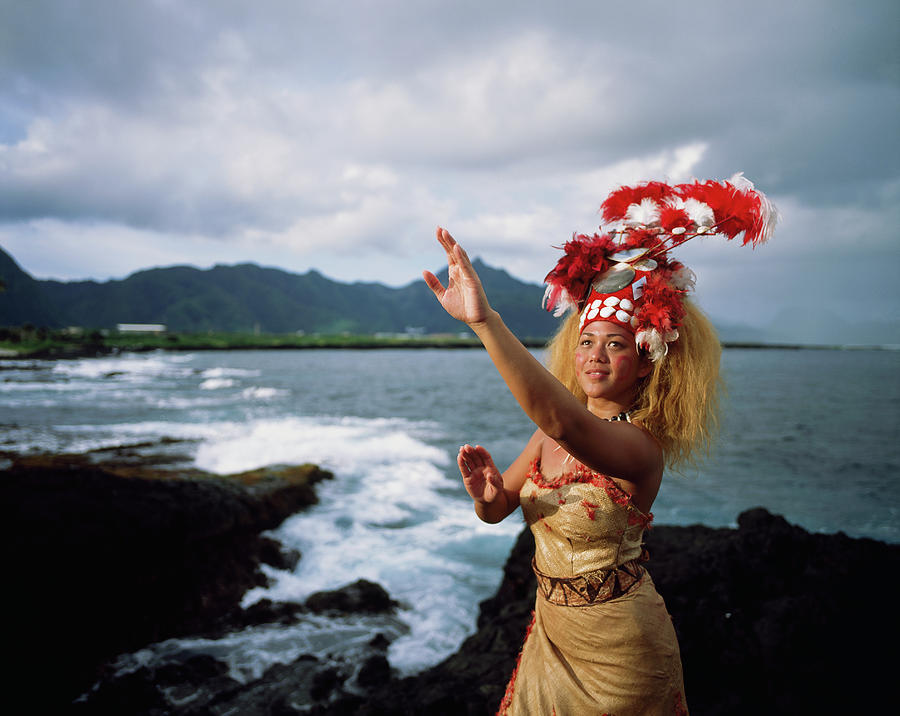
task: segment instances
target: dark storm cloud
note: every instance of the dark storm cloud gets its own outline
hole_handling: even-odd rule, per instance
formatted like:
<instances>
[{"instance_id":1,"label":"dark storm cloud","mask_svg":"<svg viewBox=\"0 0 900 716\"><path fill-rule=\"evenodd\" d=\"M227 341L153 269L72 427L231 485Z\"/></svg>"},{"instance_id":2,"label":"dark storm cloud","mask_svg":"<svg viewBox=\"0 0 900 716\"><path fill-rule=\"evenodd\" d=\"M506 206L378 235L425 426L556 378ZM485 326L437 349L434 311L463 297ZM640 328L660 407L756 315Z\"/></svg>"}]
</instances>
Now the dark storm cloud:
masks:
<instances>
[{"instance_id":1,"label":"dark storm cloud","mask_svg":"<svg viewBox=\"0 0 900 716\"><path fill-rule=\"evenodd\" d=\"M75 235L87 266L91 250L108 257L117 227L159 247L158 255L185 250L171 260L200 261L202 240L217 239L217 260L268 257L270 263L303 269L315 260L330 276L405 281L415 277L422 239L437 221L453 221L488 261L503 262L516 274L536 281L546 273L546 249L576 231L596 229L596 207L613 184L647 178L725 177L742 170L787 210L779 237L792 251L757 252L752 261L779 261L771 275L783 275L795 261L809 277L809 289L823 306L833 299L815 280L816 264L830 277L845 259L847 237L881 259L877 271L896 271L900 155L895 127L900 110L900 3L891 1L709 2L408 2L381 0L246 3L241 1L0 0L0 240L27 248L40 235L59 246ZM133 243L120 243L120 271L141 268ZM84 226L107 225L95 247L89 250ZM798 285L776 288L766 299L776 305L789 291L804 292ZM695 263L716 266L717 248L697 253Z\"/></svg>"},{"instance_id":2,"label":"dark storm cloud","mask_svg":"<svg viewBox=\"0 0 900 716\"><path fill-rule=\"evenodd\" d=\"M435 139L425 128L423 142L412 141L407 152L424 154L425 160L478 165L521 161L530 154L556 155L583 165L604 163L690 141L710 141L709 170L718 175L740 165L750 174L772 180L775 190L830 202L848 195L868 195L871 183L896 177L897 151L892 129L900 101L900 64L895 33L900 15L897 2L845 3L632 3L612 7L589 1L550 7L545 3L273 3L253 6L240 2L195 3L155 2L130 3L98 1L4 3L0 71L4 138L21 137L32 115L52 116L77 102L97 102L178 122L173 106L209 90L207 73L220 66L243 76L231 91L251 90L254 77L284 89L369 79L375 84L395 82L415 87L415 72L434 63L475 61L506 38L533 31L545 33L573 76L597 77L601 100L564 108L571 121L559 127L556 117L535 134L513 132L509 142L475 143L472 152L422 150ZM530 96L516 94L511 87L508 105L496 107L507 123L531 111ZM382 142L361 149L378 158ZM229 52L229 36L241 45Z\"/></svg>"}]
</instances>

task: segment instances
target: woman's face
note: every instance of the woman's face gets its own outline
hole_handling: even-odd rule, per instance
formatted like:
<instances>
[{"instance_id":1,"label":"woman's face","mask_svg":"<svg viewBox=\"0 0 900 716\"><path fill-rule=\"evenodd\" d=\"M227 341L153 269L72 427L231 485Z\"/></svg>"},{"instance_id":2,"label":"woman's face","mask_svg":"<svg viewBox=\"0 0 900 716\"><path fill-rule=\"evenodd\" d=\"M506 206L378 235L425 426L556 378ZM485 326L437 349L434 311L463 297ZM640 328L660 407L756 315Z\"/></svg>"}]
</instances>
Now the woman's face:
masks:
<instances>
[{"instance_id":1,"label":"woman's face","mask_svg":"<svg viewBox=\"0 0 900 716\"><path fill-rule=\"evenodd\" d=\"M604 321L595 321L587 324L581 332L575 354L576 373L580 385L590 400L604 400L626 405L633 403L637 382L651 372L652 366L649 361L638 353L633 334L615 323Z\"/></svg>"}]
</instances>

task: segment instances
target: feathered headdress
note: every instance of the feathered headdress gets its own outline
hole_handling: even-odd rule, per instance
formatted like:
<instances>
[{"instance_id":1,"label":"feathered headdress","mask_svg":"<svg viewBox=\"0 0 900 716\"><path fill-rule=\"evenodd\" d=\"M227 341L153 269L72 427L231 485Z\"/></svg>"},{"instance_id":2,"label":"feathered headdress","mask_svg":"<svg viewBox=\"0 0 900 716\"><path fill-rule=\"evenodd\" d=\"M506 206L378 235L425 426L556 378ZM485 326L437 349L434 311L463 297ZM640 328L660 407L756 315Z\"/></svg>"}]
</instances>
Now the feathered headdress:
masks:
<instances>
[{"instance_id":1,"label":"feathered headdress","mask_svg":"<svg viewBox=\"0 0 900 716\"><path fill-rule=\"evenodd\" d=\"M591 320L611 320L633 332L639 348L645 348L654 362L667 354L667 343L676 340L684 309L681 298L694 284L694 273L668 256L671 249L697 236L719 234L730 240L743 233L742 245L763 243L769 239L778 220L777 208L740 173L725 181L710 181L671 185L661 182L648 182L631 187L624 186L612 192L601 206L601 216L610 228L606 234L577 234L563 247L564 255L546 278L545 307L559 316L572 307L581 311L581 327Z\"/></svg>"}]
</instances>

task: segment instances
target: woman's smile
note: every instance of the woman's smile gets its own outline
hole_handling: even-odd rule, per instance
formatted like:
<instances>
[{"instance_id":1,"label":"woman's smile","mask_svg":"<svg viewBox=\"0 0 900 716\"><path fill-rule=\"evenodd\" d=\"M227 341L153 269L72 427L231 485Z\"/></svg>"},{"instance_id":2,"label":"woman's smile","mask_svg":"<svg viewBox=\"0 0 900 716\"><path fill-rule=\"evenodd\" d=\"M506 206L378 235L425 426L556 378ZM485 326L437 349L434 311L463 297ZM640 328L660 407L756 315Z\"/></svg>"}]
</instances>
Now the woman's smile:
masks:
<instances>
[{"instance_id":1,"label":"woman's smile","mask_svg":"<svg viewBox=\"0 0 900 716\"><path fill-rule=\"evenodd\" d=\"M585 374L589 377L600 379L608 377L609 371L602 370L598 368L593 369L589 368L585 370Z\"/></svg>"}]
</instances>

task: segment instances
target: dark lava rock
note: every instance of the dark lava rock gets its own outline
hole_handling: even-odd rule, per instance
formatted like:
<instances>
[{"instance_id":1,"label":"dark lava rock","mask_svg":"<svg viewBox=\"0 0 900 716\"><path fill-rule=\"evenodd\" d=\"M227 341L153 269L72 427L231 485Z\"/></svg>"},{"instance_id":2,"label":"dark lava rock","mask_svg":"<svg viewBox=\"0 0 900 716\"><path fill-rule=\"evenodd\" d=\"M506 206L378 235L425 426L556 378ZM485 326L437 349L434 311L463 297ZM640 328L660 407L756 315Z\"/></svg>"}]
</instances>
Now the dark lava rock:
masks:
<instances>
[{"instance_id":1,"label":"dark lava rock","mask_svg":"<svg viewBox=\"0 0 900 716\"><path fill-rule=\"evenodd\" d=\"M361 579L353 583L335 590L323 591L314 593L307 598L305 604L308 609L315 612L359 613L385 613L393 611L398 605L381 585Z\"/></svg>"},{"instance_id":2,"label":"dark lava rock","mask_svg":"<svg viewBox=\"0 0 900 716\"><path fill-rule=\"evenodd\" d=\"M227 616L224 622L229 630L241 629L246 627L264 624L277 624L288 625L297 622L300 615L308 611L303 604L291 602L274 602L267 599L263 599L246 608L236 610Z\"/></svg>"},{"instance_id":3,"label":"dark lava rock","mask_svg":"<svg viewBox=\"0 0 900 716\"><path fill-rule=\"evenodd\" d=\"M192 471L183 479L134 464L110 467L75 459L15 458L0 473L1 540L6 577L3 601L9 659L5 705L10 713L159 714L235 714L490 714L496 710L520 648L533 606L535 585L530 566L534 540L524 529L509 557L497 595L482 602L476 632L446 661L411 678L392 678L385 654L389 640L377 637L350 658L323 661L311 656L270 668L259 680L243 685L230 678L224 665L205 655L117 676L101 667L110 657L168 637L222 630L233 624L292 621L305 610L388 613L398 606L380 586L362 580L341 589L311 596L306 605L265 603L240 611L239 602L246 589L265 582L258 564L272 557L273 545L259 535L316 498L312 485L327 475L313 467L261 470L224 480ZM694 716L734 714L868 713L893 700L892 660L883 655L900 637L894 602L894 580L900 566L900 546L836 535L811 534L760 508L741 514L738 529L660 526L648 531L649 570L668 607L680 639L688 703ZM70 702L97 681L97 688L72 707Z\"/></svg>"},{"instance_id":4,"label":"dark lava rock","mask_svg":"<svg viewBox=\"0 0 900 716\"><path fill-rule=\"evenodd\" d=\"M292 571L297 565L301 557L301 553L295 549L286 549L282 544L275 540L267 537L261 537L260 540L261 547L260 560L264 563L281 570Z\"/></svg>"},{"instance_id":5,"label":"dark lava rock","mask_svg":"<svg viewBox=\"0 0 900 716\"><path fill-rule=\"evenodd\" d=\"M900 547L871 540L809 533L760 508L741 514L738 529L660 526L648 531L647 542L651 557L648 568L671 613L680 641L688 703L693 716L759 714L870 713L893 701L892 660L883 655L900 637L894 603L894 575L900 567ZM516 660L533 607L535 585L530 567L534 541L527 529L520 536L505 567L504 578L495 597L482 602L477 632L465 641L459 651L440 664L416 676L392 680L363 699L348 697L312 711L317 714L353 713L368 716L395 714L495 714Z\"/></svg>"},{"instance_id":6,"label":"dark lava rock","mask_svg":"<svg viewBox=\"0 0 900 716\"><path fill-rule=\"evenodd\" d=\"M369 688L381 685L387 681L391 675L391 670L389 662L385 655L381 654L377 654L368 658L362 665L356 678L356 682L360 687Z\"/></svg>"},{"instance_id":7,"label":"dark lava rock","mask_svg":"<svg viewBox=\"0 0 900 716\"><path fill-rule=\"evenodd\" d=\"M314 483L332 476L312 465L260 470L222 478L195 471L175 473L132 464L97 464L85 456L13 457L12 464L0 472L0 541L6 573L2 604L7 623L6 644L17 644L15 662L6 675L26 697L31 711L56 710L93 684L99 667L112 656L166 638L225 628L228 616L238 611L242 595L250 588L267 583L259 564L273 549L260 532L274 528L289 515L315 502Z\"/></svg>"},{"instance_id":8,"label":"dark lava rock","mask_svg":"<svg viewBox=\"0 0 900 716\"><path fill-rule=\"evenodd\" d=\"M106 672L93 689L71 708L71 713L95 716L152 715L172 713L172 701L178 701L180 713L202 713L197 711L201 704L207 704L219 695L241 689L241 684L227 675L228 667L209 655L196 655L177 663L170 663L158 668L142 667L128 674L118 675Z\"/></svg>"},{"instance_id":9,"label":"dark lava rock","mask_svg":"<svg viewBox=\"0 0 900 716\"><path fill-rule=\"evenodd\" d=\"M367 691L388 681L392 673L385 654L388 640L374 640L370 643L340 658L320 658L310 655L302 655L290 664L274 664L258 679L242 684L227 676L227 666L209 656L197 656L155 667L142 667L129 674L110 673L73 707L72 712L78 716L162 716L167 713L185 716L271 716L275 714L304 714L317 707L325 708L334 703L360 703L365 701Z\"/></svg>"},{"instance_id":10,"label":"dark lava rock","mask_svg":"<svg viewBox=\"0 0 900 716\"><path fill-rule=\"evenodd\" d=\"M739 515L737 530L700 527L658 527L648 532L649 569L667 605L679 635L688 701L692 714L728 714L867 713L885 700L891 661L878 658L879 642L893 643L900 637L891 586L892 576L900 566L900 545L889 545L870 539L852 539L843 534L812 534L759 507Z\"/></svg>"}]
</instances>

